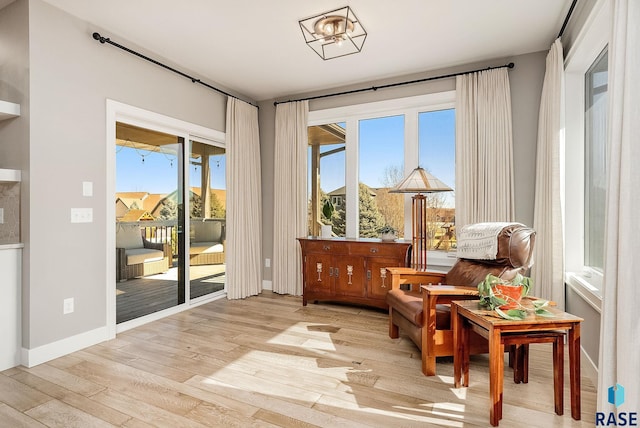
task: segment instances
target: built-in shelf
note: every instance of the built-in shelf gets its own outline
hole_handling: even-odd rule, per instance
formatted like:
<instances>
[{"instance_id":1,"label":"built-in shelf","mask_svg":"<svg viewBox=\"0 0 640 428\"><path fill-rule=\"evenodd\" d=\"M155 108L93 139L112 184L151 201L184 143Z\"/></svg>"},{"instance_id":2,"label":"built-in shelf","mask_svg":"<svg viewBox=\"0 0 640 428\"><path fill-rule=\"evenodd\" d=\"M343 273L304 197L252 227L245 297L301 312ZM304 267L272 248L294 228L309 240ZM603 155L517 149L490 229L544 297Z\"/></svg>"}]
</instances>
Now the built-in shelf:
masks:
<instances>
[{"instance_id":1,"label":"built-in shelf","mask_svg":"<svg viewBox=\"0 0 640 428\"><path fill-rule=\"evenodd\" d=\"M20 116L20 105L18 104L0 100L0 120L8 119Z\"/></svg>"},{"instance_id":2,"label":"built-in shelf","mask_svg":"<svg viewBox=\"0 0 640 428\"><path fill-rule=\"evenodd\" d=\"M0 183L5 182L20 182L21 180L21 170L5 169L0 168Z\"/></svg>"}]
</instances>

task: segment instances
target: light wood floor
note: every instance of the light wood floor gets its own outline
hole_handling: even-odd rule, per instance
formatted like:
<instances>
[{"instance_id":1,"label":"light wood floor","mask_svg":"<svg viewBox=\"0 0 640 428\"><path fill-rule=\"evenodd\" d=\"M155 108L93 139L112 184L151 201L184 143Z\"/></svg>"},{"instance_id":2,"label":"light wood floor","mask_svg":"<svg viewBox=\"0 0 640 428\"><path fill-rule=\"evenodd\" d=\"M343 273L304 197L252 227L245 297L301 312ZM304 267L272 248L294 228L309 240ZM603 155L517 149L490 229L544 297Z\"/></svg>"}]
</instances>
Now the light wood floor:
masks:
<instances>
[{"instance_id":1,"label":"light wood floor","mask_svg":"<svg viewBox=\"0 0 640 428\"><path fill-rule=\"evenodd\" d=\"M484 427L488 425L487 356L472 357L470 388L452 389L452 363L446 361L438 363L438 376L425 377L421 374L418 349L406 338L391 341L387 334L387 318L385 312L349 306L318 304L301 307L301 298L283 297L265 291L261 296L235 301L221 299L123 333L113 340L29 369L20 366L0 373L0 427L93 427L114 426L137 427L226 427L230 426L343 427L377 426L382 427ZM565 416L554 414L550 345L531 345L530 378L528 384L512 384L510 370L506 372L502 427L593 427L595 411L595 390L588 378L582 378L582 422L570 418L569 389L565 387Z\"/></svg>"}]
</instances>

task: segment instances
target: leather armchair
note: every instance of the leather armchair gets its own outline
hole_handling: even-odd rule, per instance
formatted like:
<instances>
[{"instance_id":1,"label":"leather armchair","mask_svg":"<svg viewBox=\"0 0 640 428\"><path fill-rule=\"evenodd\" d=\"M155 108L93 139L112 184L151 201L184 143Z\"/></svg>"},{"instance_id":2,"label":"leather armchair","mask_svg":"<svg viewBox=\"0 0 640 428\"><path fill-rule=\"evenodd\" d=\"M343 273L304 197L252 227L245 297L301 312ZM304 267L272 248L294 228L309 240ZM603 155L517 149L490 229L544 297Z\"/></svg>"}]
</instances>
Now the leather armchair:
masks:
<instances>
[{"instance_id":1,"label":"leather armchair","mask_svg":"<svg viewBox=\"0 0 640 428\"><path fill-rule=\"evenodd\" d=\"M495 260L476 260L459 258L448 273L421 271L410 268L388 268L392 287L386 298L389 308L389 337L398 338L400 329L412 340L421 351L422 361L422 371L426 376L436 375L436 357L453 355L453 336L450 317L450 302L454 300L477 299L477 285L490 273L507 279L512 277L518 272L526 273L532 264L532 256L535 239L535 230L520 224L513 224L503 227L497 238L497 254ZM470 354L484 353L488 350L486 340L473 332L470 341Z\"/></svg>"}]
</instances>

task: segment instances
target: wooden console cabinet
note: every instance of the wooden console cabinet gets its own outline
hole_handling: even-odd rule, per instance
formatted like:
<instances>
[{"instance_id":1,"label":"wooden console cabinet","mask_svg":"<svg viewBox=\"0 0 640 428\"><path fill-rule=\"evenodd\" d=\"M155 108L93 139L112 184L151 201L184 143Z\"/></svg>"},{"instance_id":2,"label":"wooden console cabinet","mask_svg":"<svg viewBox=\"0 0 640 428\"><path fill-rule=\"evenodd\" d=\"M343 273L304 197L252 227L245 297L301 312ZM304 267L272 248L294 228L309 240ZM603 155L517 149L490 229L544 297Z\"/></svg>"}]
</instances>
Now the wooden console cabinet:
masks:
<instances>
[{"instance_id":1,"label":"wooden console cabinet","mask_svg":"<svg viewBox=\"0 0 640 428\"><path fill-rule=\"evenodd\" d=\"M302 251L303 287L303 306L309 301L325 300L346 302L388 309L385 299L387 292L391 287L391 279L387 275L386 268L408 266L410 242L383 242L379 239L319 238L298 238Z\"/></svg>"}]
</instances>

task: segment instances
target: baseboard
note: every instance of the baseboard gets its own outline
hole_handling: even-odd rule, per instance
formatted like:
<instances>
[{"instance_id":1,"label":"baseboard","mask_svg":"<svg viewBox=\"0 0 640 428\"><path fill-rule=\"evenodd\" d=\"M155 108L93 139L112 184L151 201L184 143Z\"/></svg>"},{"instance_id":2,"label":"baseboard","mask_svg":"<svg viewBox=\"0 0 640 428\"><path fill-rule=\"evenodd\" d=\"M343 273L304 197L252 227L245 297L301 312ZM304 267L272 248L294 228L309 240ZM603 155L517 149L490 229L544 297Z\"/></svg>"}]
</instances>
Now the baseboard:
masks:
<instances>
[{"instance_id":1,"label":"baseboard","mask_svg":"<svg viewBox=\"0 0 640 428\"><path fill-rule=\"evenodd\" d=\"M581 364L582 374L590 379L597 390L598 384L598 369L596 365L586 352L581 347Z\"/></svg>"},{"instance_id":2,"label":"baseboard","mask_svg":"<svg viewBox=\"0 0 640 428\"><path fill-rule=\"evenodd\" d=\"M101 327L96 329L70 337L45 345L31 349L22 348L22 365L28 367L32 367L60 357L85 348L108 340L108 331L107 327Z\"/></svg>"},{"instance_id":3,"label":"baseboard","mask_svg":"<svg viewBox=\"0 0 640 428\"><path fill-rule=\"evenodd\" d=\"M265 290L273 291L273 286L272 281L268 280L263 280L262 283L262 289Z\"/></svg>"}]
</instances>

